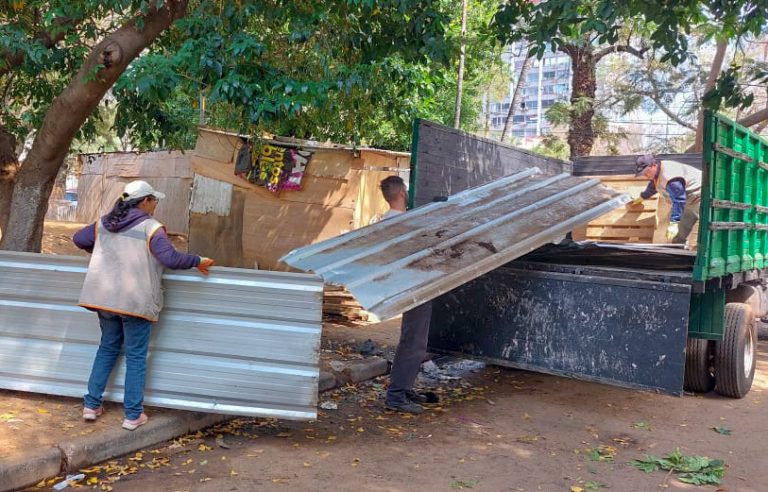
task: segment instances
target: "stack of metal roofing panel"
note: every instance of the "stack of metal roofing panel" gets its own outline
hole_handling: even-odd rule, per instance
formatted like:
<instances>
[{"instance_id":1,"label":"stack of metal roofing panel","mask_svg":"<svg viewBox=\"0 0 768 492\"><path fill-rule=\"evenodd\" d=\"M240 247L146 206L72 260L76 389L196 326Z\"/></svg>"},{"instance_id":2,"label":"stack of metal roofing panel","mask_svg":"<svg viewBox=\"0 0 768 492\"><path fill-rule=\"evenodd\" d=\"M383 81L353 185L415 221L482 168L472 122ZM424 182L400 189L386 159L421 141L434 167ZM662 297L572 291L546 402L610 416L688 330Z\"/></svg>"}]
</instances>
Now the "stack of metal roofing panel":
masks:
<instances>
[{"instance_id":1,"label":"stack of metal roofing panel","mask_svg":"<svg viewBox=\"0 0 768 492\"><path fill-rule=\"evenodd\" d=\"M164 277L165 307L151 335L145 402L150 405L227 414L314 420L316 413L323 284L320 278L311 275L215 267L207 278L194 271L167 272ZM76 305L86 269L88 259L27 253L0 252L0 388L78 397L83 395L99 340L100 332L96 315ZM105 396L107 400L122 401L124 368L121 356Z\"/></svg>"},{"instance_id":2,"label":"stack of metal roofing panel","mask_svg":"<svg viewBox=\"0 0 768 492\"><path fill-rule=\"evenodd\" d=\"M295 250L282 258L285 263L305 271L312 271L323 277L326 282L345 286L365 308L383 319L396 315L432 299L485 273L552 241L559 240L576 226L586 223L628 202L629 196L602 186L598 180L573 177L567 174L543 177L536 167L454 195L446 201L432 203L392 218L320 243Z\"/></svg>"}]
</instances>

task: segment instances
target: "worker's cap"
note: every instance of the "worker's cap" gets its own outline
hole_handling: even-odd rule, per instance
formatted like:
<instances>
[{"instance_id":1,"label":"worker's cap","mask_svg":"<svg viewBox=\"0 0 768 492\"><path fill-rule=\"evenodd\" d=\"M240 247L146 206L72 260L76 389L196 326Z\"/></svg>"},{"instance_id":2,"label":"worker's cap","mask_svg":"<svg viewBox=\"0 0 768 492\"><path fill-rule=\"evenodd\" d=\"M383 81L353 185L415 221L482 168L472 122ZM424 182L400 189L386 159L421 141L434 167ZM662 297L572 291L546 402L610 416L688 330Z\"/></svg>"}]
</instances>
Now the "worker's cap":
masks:
<instances>
[{"instance_id":1,"label":"worker's cap","mask_svg":"<svg viewBox=\"0 0 768 492\"><path fill-rule=\"evenodd\" d=\"M635 175L637 176L641 174L644 169L652 165L657 161L653 154L644 154L646 155L639 156L636 161L636 170Z\"/></svg>"},{"instance_id":2,"label":"worker's cap","mask_svg":"<svg viewBox=\"0 0 768 492\"><path fill-rule=\"evenodd\" d=\"M149 196L153 196L158 199L164 199L166 195L153 189L147 182L140 180L136 180L125 185L123 195L123 200L130 200L137 199Z\"/></svg>"}]
</instances>

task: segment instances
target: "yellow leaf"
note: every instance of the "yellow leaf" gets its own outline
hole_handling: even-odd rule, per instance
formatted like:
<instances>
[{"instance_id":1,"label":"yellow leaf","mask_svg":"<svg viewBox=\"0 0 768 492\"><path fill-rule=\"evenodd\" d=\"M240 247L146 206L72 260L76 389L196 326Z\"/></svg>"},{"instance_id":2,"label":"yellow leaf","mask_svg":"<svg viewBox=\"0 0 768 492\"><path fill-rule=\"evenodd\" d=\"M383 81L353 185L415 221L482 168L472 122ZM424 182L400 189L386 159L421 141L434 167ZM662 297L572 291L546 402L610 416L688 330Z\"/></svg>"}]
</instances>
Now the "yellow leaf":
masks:
<instances>
[{"instance_id":1,"label":"yellow leaf","mask_svg":"<svg viewBox=\"0 0 768 492\"><path fill-rule=\"evenodd\" d=\"M99 480L98 477L89 477L87 480L87 484L91 485L95 485L98 484Z\"/></svg>"},{"instance_id":2,"label":"yellow leaf","mask_svg":"<svg viewBox=\"0 0 768 492\"><path fill-rule=\"evenodd\" d=\"M231 470L230 473L231 476L237 476L238 474L239 473L234 470Z\"/></svg>"},{"instance_id":3,"label":"yellow leaf","mask_svg":"<svg viewBox=\"0 0 768 492\"><path fill-rule=\"evenodd\" d=\"M336 440L338 438L335 436L328 436L327 440L330 441Z\"/></svg>"},{"instance_id":4,"label":"yellow leaf","mask_svg":"<svg viewBox=\"0 0 768 492\"><path fill-rule=\"evenodd\" d=\"M364 432L364 428L360 427L358 427L357 430L357 432L362 433Z\"/></svg>"},{"instance_id":5,"label":"yellow leaf","mask_svg":"<svg viewBox=\"0 0 768 492\"><path fill-rule=\"evenodd\" d=\"M49 412L49 411L43 408L37 408L37 412L41 414L48 414Z\"/></svg>"},{"instance_id":6,"label":"yellow leaf","mask_svg":"<svg viewBox=\"0 0 768 492\"><path fill-rule=\"evenodd\" d=\"M584 492L584 490L582 487L578 486L571 486L570 488L570 492Z\"/></svg>"},{"instance_id":7,"label":"yellow leaf","mask_svg":"<svg viewBox=\"0 0 768 492\"><path fill-rule=\"evenodd\" d=\"M312 466L310 463L306 462L304 462L303 465L305 468L308 468Z\"/></svg>"}]
</instances>

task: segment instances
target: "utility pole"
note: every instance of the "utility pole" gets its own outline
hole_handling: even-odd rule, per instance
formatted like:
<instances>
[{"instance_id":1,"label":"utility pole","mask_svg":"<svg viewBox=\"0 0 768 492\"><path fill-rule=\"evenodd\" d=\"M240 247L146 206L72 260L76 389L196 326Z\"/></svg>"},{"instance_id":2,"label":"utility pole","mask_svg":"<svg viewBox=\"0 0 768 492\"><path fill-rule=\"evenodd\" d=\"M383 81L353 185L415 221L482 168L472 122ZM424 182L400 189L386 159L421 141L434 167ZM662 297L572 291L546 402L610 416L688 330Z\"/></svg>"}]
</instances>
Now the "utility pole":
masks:
<instances>
[{"instance_id":1,"label":"utility pole","mask_svg":"<svg viewBox=\"0 0 768 492\"><path fill-rule=\"evenodd\" d=\"M462 0L462 17L461 24L460 47L460 54L458 71L457 86L454 121L454 128L459 129L460 127L461 105L462 101L463 83L466 44L466 32L467 10L467 0Z\"/></svg>"}]
</instances>

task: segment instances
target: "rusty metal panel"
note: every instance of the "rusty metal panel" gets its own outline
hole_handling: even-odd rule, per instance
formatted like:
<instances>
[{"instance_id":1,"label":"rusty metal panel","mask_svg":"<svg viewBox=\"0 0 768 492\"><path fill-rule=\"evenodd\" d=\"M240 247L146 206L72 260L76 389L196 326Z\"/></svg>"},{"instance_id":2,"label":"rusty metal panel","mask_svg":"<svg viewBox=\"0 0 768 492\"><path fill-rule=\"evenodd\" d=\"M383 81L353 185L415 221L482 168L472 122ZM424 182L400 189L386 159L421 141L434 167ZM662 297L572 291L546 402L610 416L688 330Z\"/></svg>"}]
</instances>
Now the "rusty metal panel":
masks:
<instances>
[{"instance_id":1,"label":"rusty metal panel","mask_svg":"<svg viewBox=\"0 0 768 492\"><path fill-rule=\"evenodd\" d=\"M535 167L480 187L469 189L450 197L444 202L432 203L395 217L332 239L295 250L281 259L290 266L322 276L327 283L344 285L366 309L384 320L430 300L543 245L561 239L576 226L587 222L628 202L629 197L601 185L597 180L572 177L567 174L546 177Z\"/></svg>"},{"instance_id":2,"label":"rusty metal panel","mask_svg":"<svg viewBox=\"0 0 768 492\"><path fill-rule=\"evenodd\" d=\"M632 388L655 390L682 396L691 284L691 271L657 271L601 266L565 265L513 262L460 287L434 301L429 343L430 351L467 356L500 365Z\"/></svg>"},{"instance_id":3,"label":"rusty metal panel","mask_svg":"<svg viewBox=\"0 0 768 492\"><path fill-rule=\"evenodd\" d=\"M165 307L151 335L145 396L145 404L164 407L227 414L307 420L316 418L323 282L313 275L217 267L206 278L194 271L169 271L164 275ZM86 258L7 252L0 252L0 388L78 397L83 395L99 340L100 332L96 315L76 305L87 265ZM106 400L123 401L124 364L121 356L105 395Z\"/></svg>"}]
</instances>

